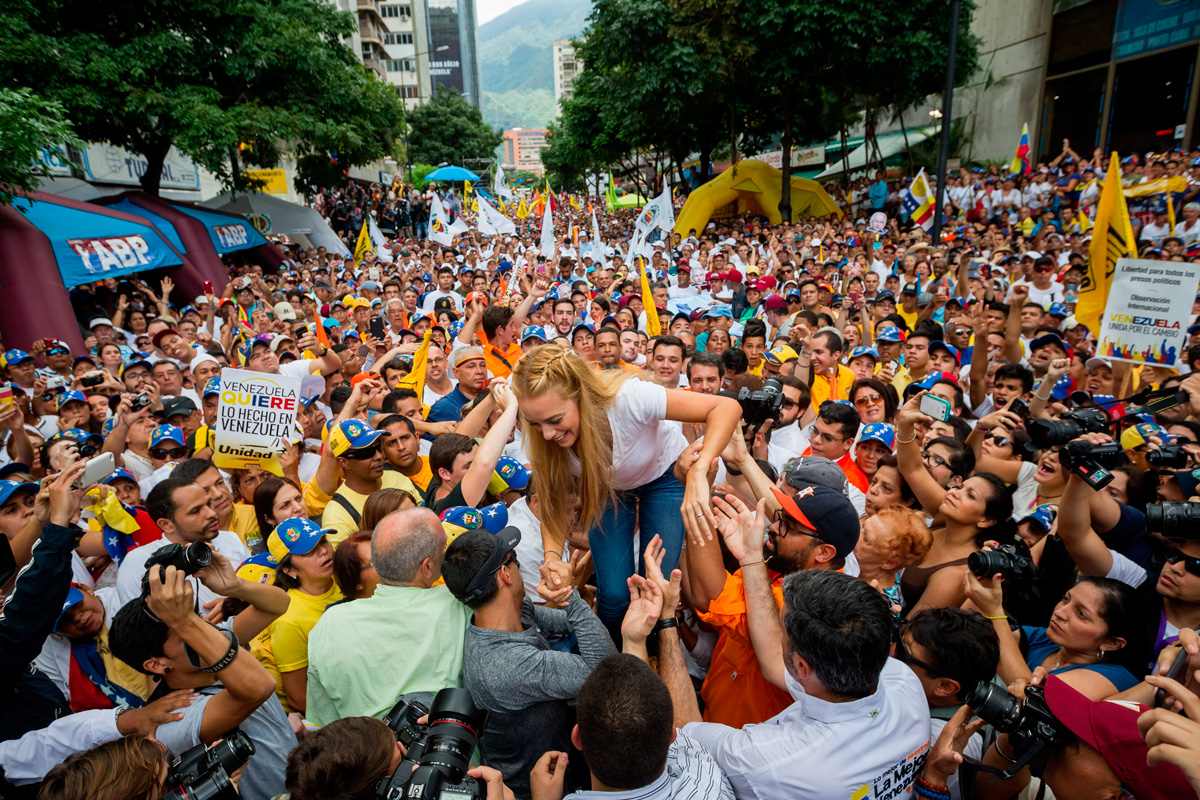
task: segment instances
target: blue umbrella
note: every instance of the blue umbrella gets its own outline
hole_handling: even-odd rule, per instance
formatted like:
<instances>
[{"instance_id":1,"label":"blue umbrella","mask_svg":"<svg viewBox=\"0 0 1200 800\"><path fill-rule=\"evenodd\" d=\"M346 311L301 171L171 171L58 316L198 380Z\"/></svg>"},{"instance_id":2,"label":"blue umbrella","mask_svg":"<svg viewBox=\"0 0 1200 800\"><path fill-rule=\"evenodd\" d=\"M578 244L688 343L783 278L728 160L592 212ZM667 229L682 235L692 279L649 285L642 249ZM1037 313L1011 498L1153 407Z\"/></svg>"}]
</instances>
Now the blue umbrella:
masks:
<instances>
[{"instance_id":1,"label":"blue umbrella","mask_svg":"<svg viewBox=\"0 0 1200 800\"><path fill-rule=\"evenodd\" d=\"M425 181L468 181L477 182L481 180L479 176L467 169L455 166L440 167L425 176Z\"/></svg>"}]
</instances>

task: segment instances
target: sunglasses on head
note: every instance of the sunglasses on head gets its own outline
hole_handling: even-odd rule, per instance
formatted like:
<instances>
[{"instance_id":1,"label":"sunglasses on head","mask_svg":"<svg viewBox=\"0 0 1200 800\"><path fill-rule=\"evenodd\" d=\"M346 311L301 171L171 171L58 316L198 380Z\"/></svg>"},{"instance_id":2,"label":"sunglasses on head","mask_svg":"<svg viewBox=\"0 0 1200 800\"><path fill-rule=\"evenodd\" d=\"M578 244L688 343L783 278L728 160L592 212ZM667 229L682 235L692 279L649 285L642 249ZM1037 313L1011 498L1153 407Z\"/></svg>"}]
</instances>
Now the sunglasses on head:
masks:
<instances>
[{"instance_id":1,"label":"sunglasses on head","mask_svg":"<svg viewBox=\"0 0 1200 800\"><path fill-rule=\"evenodd\" d=\"M182 457L187 454L185 448L166 448L157 447L148 449L151 457L157 460L168 460Z\"/></svg>"},{"instance_id":2,"label":"sunglasses on head","mask_svg":"<svg viewBox=\"0 0 1200 800\"><path fill-rule=\"evenodd\" d=\"M1005 447L1012 444L1011 440L1001 435L993 434L990 433L984 438L992 440L998 447Z\"/></svg>"},{"instance_id":3,"label":"sunglasses on head","mask_svg":"<svg viewBox=\"0 0 1200 800\"><path fill-rule=\"evenodd\" d=\"M1187 555L1180 549L1176 547L1171 547L1166 554L1166 561L1170 564L1175 564L1183 561L1186 571L1196 576L1200 576L1200 558L1192 557Z\"/></svg>"},{"instance_id":4,"label":"sunglasses on head","mask_svg":"<svg viewBox=\"0 0 1200 800\"><path fill-rule=\"evenodd\" d=\"M364 448L352 449L342 454L342 458L353 460L368 460L381 450L381 445L376 443Z\"/></svg>"},{"instance_id":5,"label":"sunglasses on head","mask_svg":"<svg viewBox=\"0 0 1200 800\"><path fill-rule=\"evenodd\" d=\"M902 636L896 636L895 641L896 646L895 651L895 658L898 660L911 666L917 666L922 668L932 677L945 677L945 673L928 663L914 657L905 645Z\"/></svg>"}]
</instances>

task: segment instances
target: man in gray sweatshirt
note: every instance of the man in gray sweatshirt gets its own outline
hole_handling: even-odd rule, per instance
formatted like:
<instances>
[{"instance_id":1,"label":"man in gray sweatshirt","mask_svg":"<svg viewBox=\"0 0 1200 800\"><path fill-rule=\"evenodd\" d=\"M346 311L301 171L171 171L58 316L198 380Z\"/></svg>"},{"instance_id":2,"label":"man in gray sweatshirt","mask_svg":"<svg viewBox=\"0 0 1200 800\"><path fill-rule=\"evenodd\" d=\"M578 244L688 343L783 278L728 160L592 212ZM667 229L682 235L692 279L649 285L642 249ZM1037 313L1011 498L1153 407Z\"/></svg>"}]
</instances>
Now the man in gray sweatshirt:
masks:
<instances>
[{"instance_id":1,"label":"man in gray sweatshirt","mask_svg":"<svg viewBox=\"0 0 1200 800\"><path fill-rule=\"evenodd\" d=\"M464 642L463 686L469 690L476 705L491 712L480 743L484 764L499 769L517 798L529 798L529 774L541 754L549 750L567 751L573 722L569 705L595 666L616 650L608 631L575 591L563 610L536 606L527 599L515 550L522 533L511 525L494 535L485 530L467 531L448 546L442 568L448 590L475 612ZM573 633L579 654L552 649L550 639L565 637Z\"/></svg>"}]
</instances>

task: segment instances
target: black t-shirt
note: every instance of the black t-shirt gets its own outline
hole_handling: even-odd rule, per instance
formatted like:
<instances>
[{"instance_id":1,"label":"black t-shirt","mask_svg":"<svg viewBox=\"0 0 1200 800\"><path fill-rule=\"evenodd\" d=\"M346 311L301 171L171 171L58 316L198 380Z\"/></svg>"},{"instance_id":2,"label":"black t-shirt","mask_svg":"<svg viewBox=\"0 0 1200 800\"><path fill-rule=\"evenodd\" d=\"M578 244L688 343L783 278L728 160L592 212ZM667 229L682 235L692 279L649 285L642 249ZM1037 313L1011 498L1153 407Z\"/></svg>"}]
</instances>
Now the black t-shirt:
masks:
<instances>
[{"instance_id":1,"label":"black t-shirt","mask_svg":"<svg viewBox=\"0 0 1200 800\"><path fill-rule=\"evenodd\" d=\"M440 516L445 510L459 506L468 506L462 493L460 485L456 486L440 501L435 500L440 484L436 478L430 481L425 498L424 505Z\"/></svg>"}]
</instances>

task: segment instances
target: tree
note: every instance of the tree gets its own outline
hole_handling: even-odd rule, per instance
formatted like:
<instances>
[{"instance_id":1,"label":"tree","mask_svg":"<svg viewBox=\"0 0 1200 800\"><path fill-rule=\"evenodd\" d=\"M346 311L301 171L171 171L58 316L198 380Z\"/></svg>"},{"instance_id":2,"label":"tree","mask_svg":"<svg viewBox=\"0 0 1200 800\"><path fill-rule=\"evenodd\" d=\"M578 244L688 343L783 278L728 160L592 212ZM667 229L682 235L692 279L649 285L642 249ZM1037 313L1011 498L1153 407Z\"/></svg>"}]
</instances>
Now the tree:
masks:
<instances>
[{"instance_id":1,"label":"tree","mask_svg":"<svg viewBox=\"0 0 1200 800\"><path fill-rule=\"evenodd\" d=\"M254 184L242 171L243 165L274 167L285 150L297 155L302 183L328 178L327 164L338 163L336 172L392 154L403 122L403 105L393 89L364 68L342 40L354 30L355 16L313 0L108 0L100 5L82 0L9 0L0 7L0 76L7 85L25 86L64 106L81 139L110 142L145 156L149 165L141 183L146 191L157 194L165 158L172 145L218 176L227 187L240 188Z\"/></svg>"},{"instance_id":2,"label":"tree","mask_svg":"<svg viewBox=\"0 0 1200 800\"><path fill-rule=\"evenodd\" d=\"M34 192L40 184L40 179L48 175L43 158L48 153L66 161L65 145L79 144L66 117L64 108L57 102L47 100L25 89L0 89L0 205L11 205L16 194Z\"/></svg>"},{"instance_id":3,"label":"tree","mask_svg":"<svg viewBox=\"0 0 1200 800\"><path fill-rule=\"evenodd\" d=\"M489 159L503 140L503 135L486 124L479 109L467 101L456 90L440 84L431 100L409 112L409 125L410 159L415 162L438 164L443 162L463 166L468 159Z\"/></svg>"}]
</instances>

